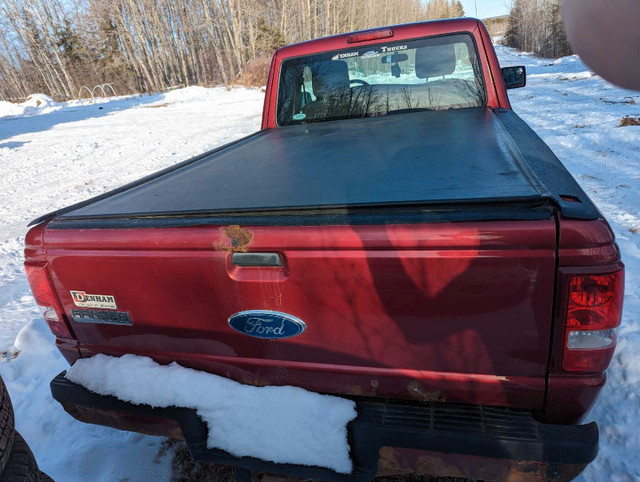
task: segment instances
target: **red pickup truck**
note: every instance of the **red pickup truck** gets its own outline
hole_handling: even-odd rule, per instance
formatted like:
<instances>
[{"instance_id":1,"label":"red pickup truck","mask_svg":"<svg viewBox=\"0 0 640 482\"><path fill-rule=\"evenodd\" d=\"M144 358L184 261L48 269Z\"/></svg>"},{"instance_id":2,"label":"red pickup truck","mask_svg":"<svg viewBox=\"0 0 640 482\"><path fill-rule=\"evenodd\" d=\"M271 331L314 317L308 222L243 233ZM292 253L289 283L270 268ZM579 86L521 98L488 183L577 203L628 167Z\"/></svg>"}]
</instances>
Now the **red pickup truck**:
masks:
<instances>
[{"instance_id":1,"label":"red pickup truck","mask_svg":"<svg viewBox=\"0 0 640 482\"><path fill-rule=\"evenodd\" d=\"M51 383L52 394L77 420L186 440L194 458L265 472L327 480L369 480L380 474L413 472L494 480L571 479L598 454L597 424L579 424L605 383L605 371L613 354L623 305L623 266L611 229L586 194L541 139L511 109L506 89L525 86L524 67L501 68L484 25L473 18L410 24L334 36L280 48L273 56L259 132L103 195L36 219L26 238L26 271L35 298L68 363L97 354L148 356L161 363L173 362L254 385L291 385L355 400L358 416L348 426L354 471L346 476L327 469L273 463L205 448L206 428L191 409L136 405L93 393L59 375Z\"/></svg>"}]
</instances>

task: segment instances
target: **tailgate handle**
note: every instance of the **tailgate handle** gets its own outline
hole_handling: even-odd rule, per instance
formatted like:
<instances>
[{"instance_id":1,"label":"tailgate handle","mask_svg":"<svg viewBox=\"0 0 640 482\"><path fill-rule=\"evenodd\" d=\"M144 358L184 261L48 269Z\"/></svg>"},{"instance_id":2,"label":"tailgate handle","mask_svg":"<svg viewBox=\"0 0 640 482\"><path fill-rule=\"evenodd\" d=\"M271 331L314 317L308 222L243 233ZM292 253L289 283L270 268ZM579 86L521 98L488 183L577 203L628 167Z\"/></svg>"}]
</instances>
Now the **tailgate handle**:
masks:
<instances>
[{"instance_id":1,"label":"tailgate handle","mask_svg":"<svg viewBox=\"0 0 640 482\"><path fill-rule=\"evenodd\" d=\"M281 256L277 253L265 253L251 252L249 253L233 253L232 258L232 263L237 266L260 267L281 267L282 263Z\"/></svg>"}]
</instances>

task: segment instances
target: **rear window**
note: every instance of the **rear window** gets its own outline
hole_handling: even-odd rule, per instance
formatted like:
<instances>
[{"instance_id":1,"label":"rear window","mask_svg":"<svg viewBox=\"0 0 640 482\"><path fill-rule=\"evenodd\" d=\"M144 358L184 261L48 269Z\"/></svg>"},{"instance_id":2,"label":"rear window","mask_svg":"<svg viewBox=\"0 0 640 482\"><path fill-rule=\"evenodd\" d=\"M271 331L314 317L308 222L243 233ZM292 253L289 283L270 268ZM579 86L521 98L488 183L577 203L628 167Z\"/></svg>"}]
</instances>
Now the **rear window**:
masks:
<instances>
[{"instance_id":1,"label":"rear window","mask_svg":"<svg viewBox=\"0 0 640 482\"><path fill-rule=\"evenodd\" d=\"M475 45L470 34L457 34L448 36L373 45L288 59L282 62L278 95L277 121L279 125L285 125L360 117L366 117L424 110L437 110L476 107L486 104L486 94Z\"/></svg>"}]
</instances>

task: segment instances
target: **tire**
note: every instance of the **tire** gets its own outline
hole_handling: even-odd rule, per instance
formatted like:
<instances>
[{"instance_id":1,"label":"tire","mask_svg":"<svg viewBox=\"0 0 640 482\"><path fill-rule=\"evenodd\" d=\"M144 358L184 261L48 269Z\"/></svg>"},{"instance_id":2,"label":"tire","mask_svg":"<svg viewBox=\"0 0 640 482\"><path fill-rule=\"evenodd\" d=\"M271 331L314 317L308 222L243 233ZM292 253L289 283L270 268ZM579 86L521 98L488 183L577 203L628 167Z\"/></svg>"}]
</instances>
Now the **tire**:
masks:
<instances>
[{"instance_id":1,"label":"tire","mask_svg":"<svg viewBox=\"0 0 640 482\"><path fill-rule=\"evenodd\" d=\"M9 460L13 446L15 433L14 422L14 414L12 405L6 386L0 377L0 473L3 472Z\"/></svg>"},{"instance_id":2,"label":"tire","mask_svg":"<svg viewBox=\"0 0 640 482\"><path fill-rule=\"evenodd\" d=\"M7 465L0 476L1 482L41 482L41 476L34 455L26 442L18 432L13 432L15 433L13 448Z\"/></svg>"}]
</instances>

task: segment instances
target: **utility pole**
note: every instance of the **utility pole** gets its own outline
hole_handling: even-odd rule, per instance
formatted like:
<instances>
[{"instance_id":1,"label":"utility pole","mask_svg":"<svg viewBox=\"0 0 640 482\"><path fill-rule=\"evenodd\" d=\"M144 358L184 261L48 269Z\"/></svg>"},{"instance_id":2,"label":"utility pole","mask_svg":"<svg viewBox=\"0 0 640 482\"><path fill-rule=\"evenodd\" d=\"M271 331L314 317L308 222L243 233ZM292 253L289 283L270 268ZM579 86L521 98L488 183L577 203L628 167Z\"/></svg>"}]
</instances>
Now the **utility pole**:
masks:
<instances>
[{"instance_id":1,"label":"utility pole","mask_svg":"<svg viewBox=\"0 0 640 482\"><path fill-rule=\"evenodd\" d=\"M475 17L478 18L477 5L477 0L474 0L475 8Z\"/></svg>"}]
</instances>

